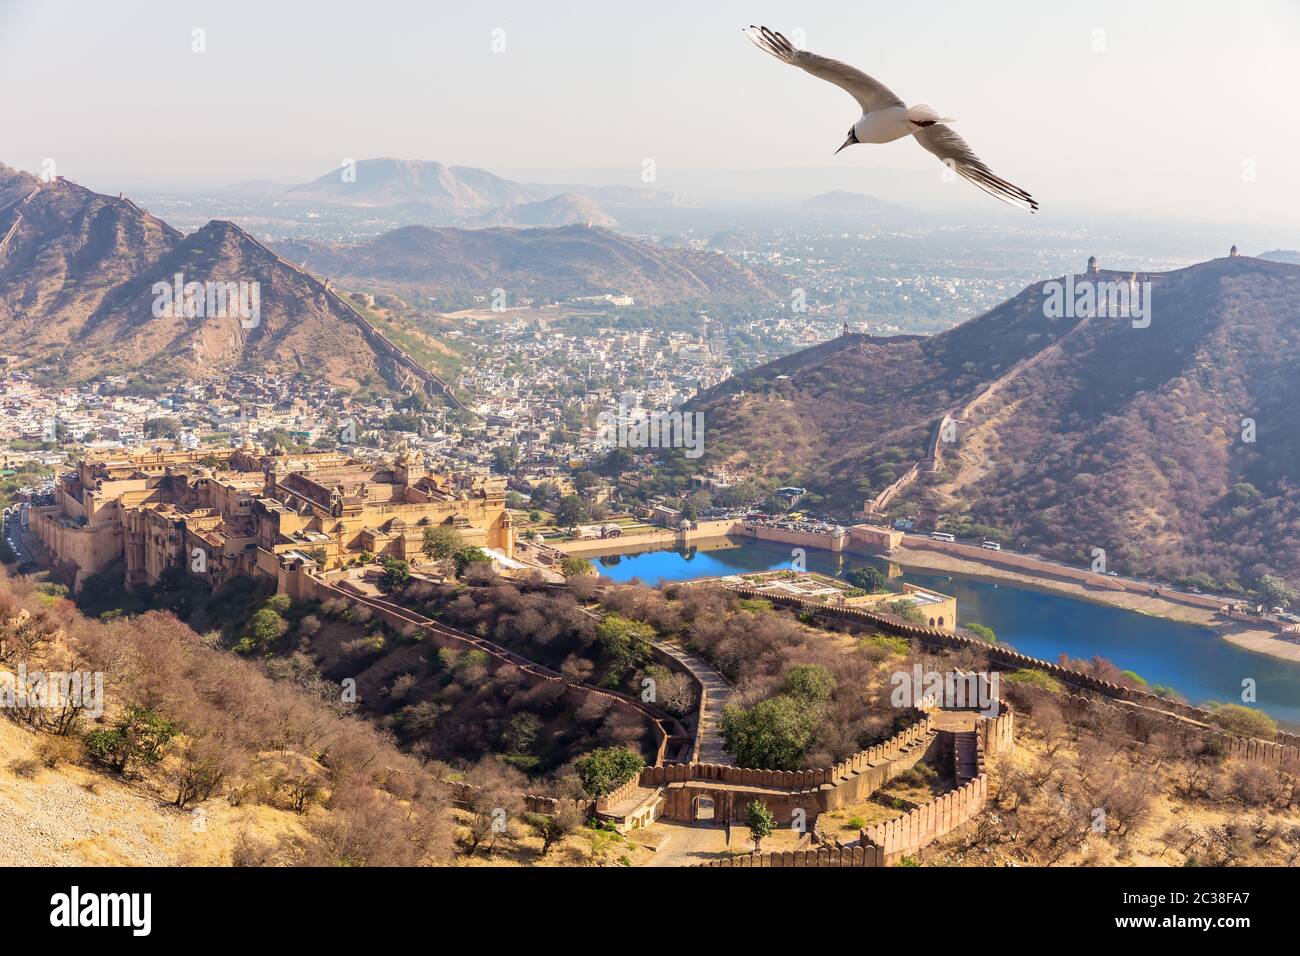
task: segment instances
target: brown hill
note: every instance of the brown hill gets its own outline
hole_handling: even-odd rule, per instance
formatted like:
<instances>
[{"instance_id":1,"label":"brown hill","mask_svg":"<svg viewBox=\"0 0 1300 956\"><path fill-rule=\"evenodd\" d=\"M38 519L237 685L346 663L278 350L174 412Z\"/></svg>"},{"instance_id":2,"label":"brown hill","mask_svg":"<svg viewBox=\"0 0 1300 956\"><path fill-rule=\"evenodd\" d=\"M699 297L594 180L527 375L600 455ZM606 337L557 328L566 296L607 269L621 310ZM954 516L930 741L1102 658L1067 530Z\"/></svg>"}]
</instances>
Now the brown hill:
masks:
<instances>
[{"instance_id":1,"label":"brown hill","mask_svg":"<svg viewBox=\"0 0 1300 956\"><path fill-rule=\"evenodd\" d=\"M1214 260L1174 272L1136 277L1152 283L1151 325L1135 329L1130 318L1046 318L1044 283L1036 284L996 309L933 338L847 336L752 371L700 398L707 417L706 462L733 464L822 492L843 509L856 509L937 446L935 469L895 498L890 512L934 512L951 526L978 525L978 530L1070 560L1086 559L1093 547L1105 547L1111 569L1176 577L1205 573L1216 581L1250 583L1269 571L1300 581L1300 267L1243 257ZM958 421L956 443L935 442L940 421L949 412ZM1256 442L1241 440L1246 417L1256 422ZM1130 274L1104 273L1097 278L1128 283Z\"/></svg>"},{"instance_id":2,"label":"brown hill","mask_svg":"<svg viewBox=\"0 0 1300 956\"><path fill-rule=\"evenodd\" d=\"M66 348L79 337L87 321L112 289L150 267L180 242L182 234L125 199L101 195L63 178L47 184L25 174L5 169L10 175L0 178L0 194L7 202L0 210L0 332L7 351L30 352Z\"/></svg>"},{"instance_id":3,"label":"brown hill","mask_svg":"<svg viewBox=\"0 0 1300 956\"><path fill-rule=\"evenodd\" d=\"M400 206L423 207L427 213L445 215L467 215L495 207L529 202L539 197L533 190L480 169L445 165L436 162L379 158L358 161L355 166L355 179L344 179L343 170L336 170L288 191L288 198L345 203L364 206Z\"/></svg>"},{"instance_id":4,"label":"brown hill","mask_svg":"<svg viewBox=\"0 0 1300 956\"><path fill-rule=\"evenodd\" d=\"M345 280L414 287L427 294L448 291L483 291L501 286L517 294L562 297L622 292L634 296L640 304L715 299L746 300L769 298L771 294L762 278L715 253L655 246L599 228L575 225L552 229L478 229L403 227L357 245L331 245L307 241L281 243L276 248L292 261L309 261L312 267Z\"/></svg>"},{"instance_id":5,"label":"brown hill","mask_svg":"<svg viewBox=\"0 0 1300 956\"><path fill-rule=\"evenodd\" d=\"M10 200L0 212L0 335L7 351L53 369L55 376L79 381L101 374L149 370L153 375L204 378L242 368L284 374L305 370L343 388L421 385L361 316L322 281L281 258L230 222L214 221L186 237L126 199L100 195L64 179L47 184L8 169L0 179L0 195ZM181 276L181 283L203 283L196 309L159 299ZM223 308L206 290L241 283L248 289L241 312L232 300Z\"/></svg>"},{"instance_id":6,"label":"brown hill","mask_svg":"<svg viewBox=\"0 0 1300 956\"><path fill-rule=\"evenodd\" d=\"M600 226L610 228L617 225L616 220L593 200L583 196L567 193L539 201L499 207L476 218L473 225L497 226L554 227L576 224Z\"/></svg>"}]
</instances>

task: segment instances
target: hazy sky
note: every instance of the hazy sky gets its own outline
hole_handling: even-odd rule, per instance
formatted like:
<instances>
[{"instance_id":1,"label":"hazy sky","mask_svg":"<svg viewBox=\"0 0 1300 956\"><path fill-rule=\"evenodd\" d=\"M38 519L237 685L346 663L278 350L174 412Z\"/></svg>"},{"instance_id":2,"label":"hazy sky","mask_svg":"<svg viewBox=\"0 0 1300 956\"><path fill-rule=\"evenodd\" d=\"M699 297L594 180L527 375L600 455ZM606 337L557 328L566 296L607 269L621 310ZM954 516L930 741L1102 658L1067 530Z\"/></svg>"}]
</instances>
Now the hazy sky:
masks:
<instances>
[{"instance_id":1,"label":"hazy sky","mask_svg":"<svg viewBox=\"0 0 1300 956\"><path fill-rule=\"evenodd\" d=\"M1300 3L1295 0L1160 0L1121 2L882 2L871 0L707 2L368 0L187 2L183 0L0 0L0 161L36 172L48 156L61 174L108 192L225 184L252 179L307 181L351 158L387 156L436 160L554 181L595 169L636 184L645 158L653 158L665 183L673 171L853 165L942 171L911 139L884 146L859 146L831 157L859 111L846 94L756 51L740 32L751 21L801 35L808 49L848 61L883 80L907 102L927 101L959 120L957 128L996 171L1033 192L1045 207L1205 220L1292 223L1300 219ZM194 29L206 30L206 53L192 52Z\"/></svg>"}]
</instances>

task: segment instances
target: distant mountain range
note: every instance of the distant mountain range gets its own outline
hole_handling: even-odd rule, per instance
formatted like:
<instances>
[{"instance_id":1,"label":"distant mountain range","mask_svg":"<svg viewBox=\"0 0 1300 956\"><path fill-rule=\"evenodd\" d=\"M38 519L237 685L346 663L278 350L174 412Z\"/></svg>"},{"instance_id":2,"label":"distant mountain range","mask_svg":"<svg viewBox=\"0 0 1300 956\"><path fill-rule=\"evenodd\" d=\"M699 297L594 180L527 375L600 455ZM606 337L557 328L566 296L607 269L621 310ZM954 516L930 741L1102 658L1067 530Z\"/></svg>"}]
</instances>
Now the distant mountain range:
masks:
<instances>
[{"instance_id":1,"label":"distant mountain range","mask_svg":"<svg viewBox=\"0 0 1300 956\"><path fill-rule=\"evenodd\" d=\"M1251 584L1267 572L1300 582L1300 266L1233 256L1158 275L1107 272L1070 281L1150 282L1150 326L1135 328L1131 318L1047 317L1046 299L1054 288L1039 282L992 311L934 337L847 335L747 372L696 399L708 427L704 461L808 487L839 506L856 510L928 456L930 463L888 506L889 514L920 514L1069 560L1088 562L1094 548L1105 548L1111 569L1176 577L1207 573L1215 582ZM944 416L956 423L951 445L941 439Z\"/></svg>"},{"instance_id":2,"label":"distant mountain range","mask_svg":"<svg viewBox=\"0 0 1300 956\"><path fill-rule=\"evenodd\" d=\"M879 212L902 212L904 207L889 203L867 194L836 190L812 197L802 204L802 209L806 212L822 215L857 214Z\"/></svg>"},{"instance_id":3,"label":"distant mountain range","mask_svg":"<svg viewBox=\"0 0 1300 956\"><path fill-rule=\"evenodd\" d=\"M422 206L435 213L450 215L465 215L496 207L529 202L539 198L524 186L501 178L483 170L467 167L445 166L441 163L391 159L360 160L354 166L332 171L308 183L285 189L286 198L345 203L364 206Z\"/></svg>"},{"instance_id":4,"label":"distant mountain range","mask_svg":"<svg viewBox=\"0 0 1300 956\"><path fill-rule=\"evenodd\" d=\"M98 194L64 178L47 183L0 165L0 335L5 351L49 368L55 378L76 381L107 373L148 372L157 378L205 378L242 369L291 374L299 370L349 389L405 385L411 377L356 312L318 278L287 262L230 222L214 221L186 237L125 198ZM187 311L183 285L191 283L200 291ZM170 296L180 275L182 297Z\"/></svg>"},{"instance_id":5,"label":"distant mountain range","mask_svg":"<svg viewBox=\"0 0 1300 956\"><path fill-rule=\"evenodd\" d=\"M493 288L505 288L510 295L559 298L619 293L634 296L639 303L651 304L716 299L747 301L771 298L772 292L765 279L716 253L650 245L599 227L570 226L554 229L467 229L412 226L394 230L362 243L346 245L301 241L279 243L276 248L285 257L355 285L412 287L426 294L471 290L483 295Z\"/></svg>"},{"instance_id":6,"label":"distant mountain range","mask_svg":"<svg viewBox=\"0 0 1300 956\"><path fill-rule=\"evenodd\" d=\"M1300 264L1300 251L1290 250L1273 250L1259 254L1259 258L1271 261L1281 262L1293 264Z\"/></svg>"},{"instance_id":7,"label":"distant mountain range","mask_svg":"<svg viewBox=\"0 0 1300 956\"><path fill-rule=\"evenodd\" d=\"M573 224L616 225L620 211L690 206L682 197L650 188L572 184L526 184L508 180L485 170L430 161L380 158L361 160L296 186L263 181L245 182L219 190L217 195L252 200L272 200L293 207L303 204L340 205L383 212L400 221L430 225L560 226Z\"/></svg>"},{"instance_id":8,"label":"distant mountain range","mask_svg":"<svg viewBox=\"0 0 1300 956\"><path fill-rule=\"evenodd\" d=\"M590 225L611 228L617 225L617 221L590 198L570 193L566 193L547 199L498 207L473 219L472 224L478 226L498 226L557 227L574 224Z\"/></svg>"}]
</instances>

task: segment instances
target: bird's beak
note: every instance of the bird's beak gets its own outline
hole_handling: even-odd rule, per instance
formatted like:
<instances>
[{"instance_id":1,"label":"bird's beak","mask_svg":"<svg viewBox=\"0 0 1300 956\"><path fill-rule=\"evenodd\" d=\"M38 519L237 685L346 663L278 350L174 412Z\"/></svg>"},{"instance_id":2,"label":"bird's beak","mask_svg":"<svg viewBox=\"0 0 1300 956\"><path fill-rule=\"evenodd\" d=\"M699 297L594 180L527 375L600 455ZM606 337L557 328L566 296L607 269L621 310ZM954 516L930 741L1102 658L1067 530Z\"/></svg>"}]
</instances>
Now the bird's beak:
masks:
<instances>
[{"instance_id":1,"label":"bird's beak","mask_svg":"<svg viewBox=\"0 0 1300 956\"><path fill-rule=\"evenodd\" d=\"M845 148L858 142L856 136L851 133L846 139L845 141L835 152L836 155Z\"/></svg>"}]
</instances>

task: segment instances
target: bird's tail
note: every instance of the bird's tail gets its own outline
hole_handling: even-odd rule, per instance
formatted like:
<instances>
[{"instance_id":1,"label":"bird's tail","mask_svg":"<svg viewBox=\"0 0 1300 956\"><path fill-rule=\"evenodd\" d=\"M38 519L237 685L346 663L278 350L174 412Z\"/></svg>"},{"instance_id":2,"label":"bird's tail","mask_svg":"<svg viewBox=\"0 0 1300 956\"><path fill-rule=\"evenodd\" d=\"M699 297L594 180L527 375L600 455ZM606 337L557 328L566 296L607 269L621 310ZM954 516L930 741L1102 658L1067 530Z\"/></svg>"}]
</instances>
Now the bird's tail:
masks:
<instances>
[{"instance_id":1,"label":"bird's tail","mask_svg":"<svg viewBox=\"0 0 1300 956\"><path fill-rule=\"evenodd\" d=\"M942 117L936 109L927 103L920 103L907 108L906 115L908 121L922 127L927 127L939 123L948 123L957 122L954 118Z\"/></svg>"}]
</instances>

